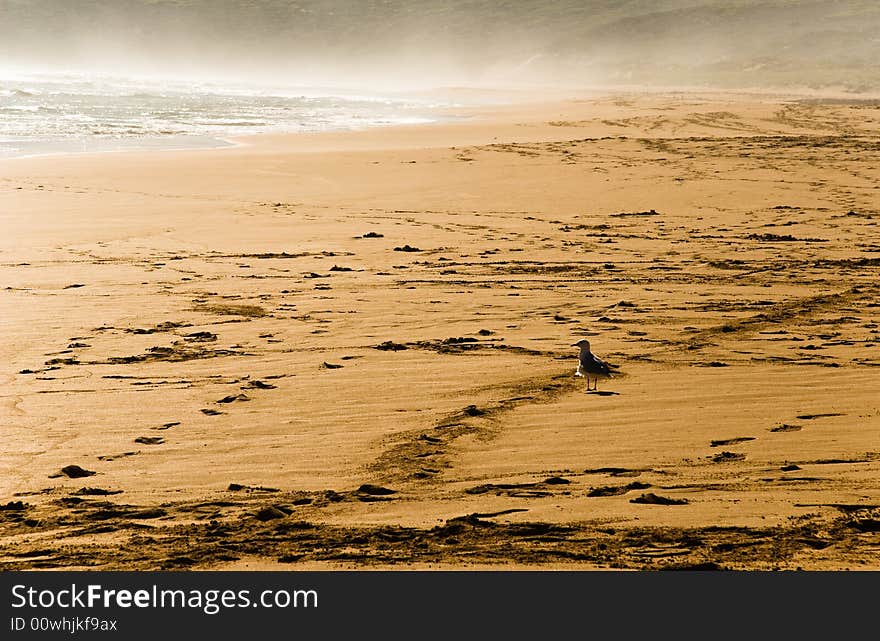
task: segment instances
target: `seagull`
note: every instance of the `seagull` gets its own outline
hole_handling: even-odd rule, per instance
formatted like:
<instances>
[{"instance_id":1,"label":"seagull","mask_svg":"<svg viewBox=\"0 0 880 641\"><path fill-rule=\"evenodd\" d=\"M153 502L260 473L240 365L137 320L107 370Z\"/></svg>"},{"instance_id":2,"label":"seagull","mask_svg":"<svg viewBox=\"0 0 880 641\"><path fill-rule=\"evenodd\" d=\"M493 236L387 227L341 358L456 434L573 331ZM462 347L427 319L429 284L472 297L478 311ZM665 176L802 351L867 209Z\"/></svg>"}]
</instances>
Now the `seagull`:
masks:
<instances>
[{"instance_id":1,"label":"seagull","mask_svg":"<svg viewBox=\"0 0 880 641\"><path fill-rule=\"evenodd\" d=\"M579 361L576 376L584 376L587 380L587 391L590 391L590 377L593 376L595 380L593 389L597 390L598 377L611 377L611 372L608 364L593 354L590 349L590 341L583 339L571 346L580 348Z\"/></svg>"}]
</instances>

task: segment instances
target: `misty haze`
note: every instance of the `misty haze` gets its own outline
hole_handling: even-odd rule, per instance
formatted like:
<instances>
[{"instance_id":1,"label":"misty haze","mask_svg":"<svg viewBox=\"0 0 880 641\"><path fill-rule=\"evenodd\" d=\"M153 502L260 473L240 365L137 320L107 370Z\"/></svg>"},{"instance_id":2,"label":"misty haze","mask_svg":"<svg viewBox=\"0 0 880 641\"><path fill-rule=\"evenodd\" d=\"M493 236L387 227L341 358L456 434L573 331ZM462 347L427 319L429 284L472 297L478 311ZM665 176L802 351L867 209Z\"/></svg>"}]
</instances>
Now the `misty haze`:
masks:
<instances>
[{"instance_id":1,"label":"misty haze","mask_svg":"<svg viewBox=\"0 0 880 641\"><path fill-rule=\"evenodd\" d=\"M0 69L67 70L240 79L290 85L340 85L386 89L452 85L505 86L529 84L576 86L617 85L833 88L868 92L878 88L877 61L880 57L880 7L871 1L635 0L530 1L418 0L185 0L0 0Z\"/></svg>"}]
</instances>

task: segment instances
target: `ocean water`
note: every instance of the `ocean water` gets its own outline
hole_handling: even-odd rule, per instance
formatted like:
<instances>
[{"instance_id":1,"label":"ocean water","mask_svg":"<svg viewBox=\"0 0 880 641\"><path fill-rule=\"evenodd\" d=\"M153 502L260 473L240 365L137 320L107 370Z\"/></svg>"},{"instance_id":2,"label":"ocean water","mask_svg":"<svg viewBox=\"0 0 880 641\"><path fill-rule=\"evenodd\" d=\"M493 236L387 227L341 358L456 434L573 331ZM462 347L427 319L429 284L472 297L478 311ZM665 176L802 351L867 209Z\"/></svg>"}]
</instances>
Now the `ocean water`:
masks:
<instances>
[{"instance_id":1,"label":"ocean water","mask_svg":"<svg viewBox=\"0 0 880 641\"><path fill-rule=\"evenodd\" d=\"M78 75L23 75L0 74L0 157L92 151L114 151L132 149L216 147L232 144L226 139L241 135L277 132L306 132L353 129L386 125L431 122L431 104L397 98L323 90L319 88L262 88L204 83L158 81Z\"/></svg>"}]
</instances>

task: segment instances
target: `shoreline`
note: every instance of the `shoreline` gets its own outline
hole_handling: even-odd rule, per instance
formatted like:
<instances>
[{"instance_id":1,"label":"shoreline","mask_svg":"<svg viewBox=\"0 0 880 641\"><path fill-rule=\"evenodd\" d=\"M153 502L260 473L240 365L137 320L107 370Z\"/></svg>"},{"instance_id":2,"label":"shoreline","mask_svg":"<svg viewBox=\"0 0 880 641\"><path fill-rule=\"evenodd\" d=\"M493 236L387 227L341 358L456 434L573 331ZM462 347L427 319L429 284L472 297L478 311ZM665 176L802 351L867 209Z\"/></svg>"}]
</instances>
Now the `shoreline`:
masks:
<instances>
[{"instance_id":1,"label":"shoreline","mask_svg":"<svg viewBox=\"0 0 880 641\"><path fill-rule=\"evenodd\" d=\"M102 154L168 152L206 151L253 145L251 141L266 137L356 133L373 129L421 126L442 123L440 118L416 123L410 122L379 124L356 127L307 131L269 131L250 134L222 134L214 136L189 135L173 136L148 136L136 138L107 139L99 138L88 140L64 141L6 141L6 144L24 144L37 147L41 146L52 147L61 143L71 143L65 146L94 145L92 149L76 149L37 151L25 151L18 149L5 154L0 151L0 161L65 156L76 156Z\"/></svg>"},{"instance_id":2,"label":"shoreline","mask_svg":"<svg viewBox=\"0 0 880 641\"><path fill-rule=\"evenodd\" d=\"M394 129L447 124L460 120L471 120L477 117L488 117L490 123L509 118L511 113L532 114L534 110L581 100L593 100L615 96L667 98L677 96L713 100L723 98L773 100L813 100L859 104L863 102L872 103L880 100L880 93L868 94L855 93L841 88L735 88L673 86L665 87L648 87L632 85L580 88L540 87L548 96L537 100L533 92L522 88L501 88L455 87L401 93L402 97L413 95L421 97L432 96L439 100L449 101L466 96L467 103L425 107L424 111L431 114L434 119L419 123L399 122L335 129L307 131L269 131L250 133L109 139L93 139L91 143L130 146L126 148L67 150L1 155L0 161L76 155L119 153L175 152L218 150L239 146L259 146L261 141L303 136L342 136L380 129ZM177 140L199 138L201 143L176 145ZM83 142L90 144L87 140L69 141L75 145ZM34 141L15 141L19 143L34 144Z\"/></svg>"},{"instance_id":3,"label":"shoreline","mask_svg":"<svg viewBox=\"0 0 880 641\"><path fill-rule=\"evenodd\" d=\"M137 139L124 139L127 144L120 148L111 147L119 140L107 141L102 139L90 141L93 145L97 142L99 147L102 143L108 142L110 148L40 151L25 151L19 149L5 155L0 155L0 161L7 160L29 159L64 156L75 156L99 154L162 152L208 150L237 146L236 142L232 138L210 137L202 137L202 144L191 142L178 146L181 137L169 137L165 138L156 136ZM50 146L58 143L56 142L45 143ZM15 141L18 145L24 141ZM34 143L38 146L44 143ZM34 141L25 141L29 143Z\"/></svg>"}]
</instances>

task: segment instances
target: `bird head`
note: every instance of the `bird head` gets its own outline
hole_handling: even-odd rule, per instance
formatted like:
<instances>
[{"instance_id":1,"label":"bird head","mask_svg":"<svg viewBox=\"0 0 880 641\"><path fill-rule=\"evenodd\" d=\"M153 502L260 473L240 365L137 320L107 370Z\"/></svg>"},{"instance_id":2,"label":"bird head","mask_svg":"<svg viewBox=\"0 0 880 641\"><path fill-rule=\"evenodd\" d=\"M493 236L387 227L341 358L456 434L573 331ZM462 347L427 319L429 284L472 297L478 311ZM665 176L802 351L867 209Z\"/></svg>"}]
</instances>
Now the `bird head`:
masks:
<instances>
[{"instance_id":1,"label":"bird head","mask_svg":"<svg viewBox=\"0 0 880 641\"><path fill-rule=\"evenodd\" d=\"M590 348L590 343L587 339L583 339L572 345L574 347L580 347L578 348L589 350Z\"/></svg>"}]
</instances>

